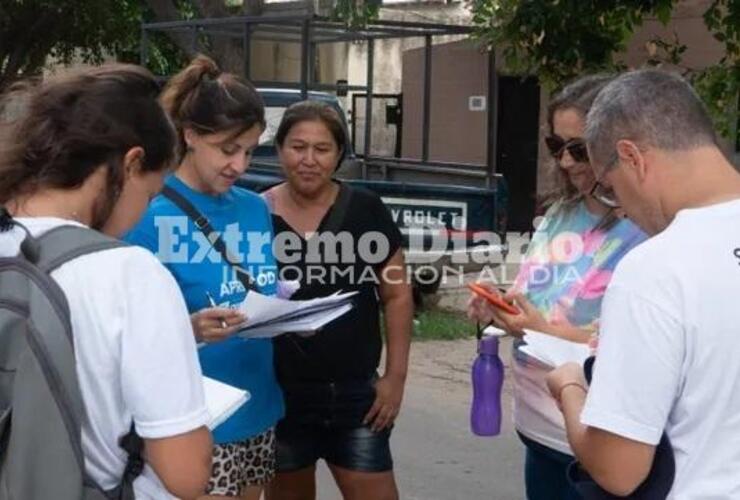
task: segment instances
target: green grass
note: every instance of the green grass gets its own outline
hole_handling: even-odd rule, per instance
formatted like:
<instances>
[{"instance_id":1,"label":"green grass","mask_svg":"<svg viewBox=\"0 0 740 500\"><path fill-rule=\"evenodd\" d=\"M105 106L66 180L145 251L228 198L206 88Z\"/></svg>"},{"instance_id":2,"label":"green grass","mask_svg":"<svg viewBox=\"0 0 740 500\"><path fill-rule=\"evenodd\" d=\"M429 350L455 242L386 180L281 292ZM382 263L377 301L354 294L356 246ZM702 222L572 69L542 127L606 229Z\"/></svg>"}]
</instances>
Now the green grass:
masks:
<instances>
[{"instance_id":1,"label":"green grass","mask_svg":"<svg viewBox=\"0 0 740 500\"><path fill-rule=\"evenodd\" d=\"M451 311L430 307L420 312L415 319L412 340L416 341L437 340L452 340L464 338L472 338L475 334L475 324L467 319L464 313Z\"/></svg>"}]
</instances>

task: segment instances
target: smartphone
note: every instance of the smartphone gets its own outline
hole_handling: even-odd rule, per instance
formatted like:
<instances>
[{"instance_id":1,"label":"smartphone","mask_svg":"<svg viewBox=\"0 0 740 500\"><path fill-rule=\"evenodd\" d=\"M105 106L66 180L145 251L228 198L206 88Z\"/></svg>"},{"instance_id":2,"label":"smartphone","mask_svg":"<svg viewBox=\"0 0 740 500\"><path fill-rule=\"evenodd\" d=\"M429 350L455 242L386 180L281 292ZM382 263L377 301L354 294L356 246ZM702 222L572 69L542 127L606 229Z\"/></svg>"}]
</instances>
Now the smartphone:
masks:
<instances>
[{"instance_id":1,"label":"smartphone","mask_svg":"<svg viewBox=\"0 0 740 500\"><path fill-rule=\"evenodd\" d=\"M487 300L492 305L510 314L518 314L520 313L519 309L503 300L501 297L492 293L483 287L475 283L469 283L467 286L471 291Z\"/></svg>"}]
</instances>

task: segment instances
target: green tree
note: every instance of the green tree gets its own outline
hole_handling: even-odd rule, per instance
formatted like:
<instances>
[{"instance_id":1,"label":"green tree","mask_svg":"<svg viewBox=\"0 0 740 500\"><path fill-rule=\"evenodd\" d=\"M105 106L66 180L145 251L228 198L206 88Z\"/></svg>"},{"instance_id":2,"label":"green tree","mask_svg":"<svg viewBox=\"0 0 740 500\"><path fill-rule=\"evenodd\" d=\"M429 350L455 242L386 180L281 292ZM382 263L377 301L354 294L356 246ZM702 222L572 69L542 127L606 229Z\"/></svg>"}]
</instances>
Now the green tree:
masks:
<instances>
[{"instance_id":1,"label":"green tree","mask_svg":"<svg viewBox=\"0 0 740 500\"><path fill-rule=\"evenodd\" d=\"M336 0L334 9L331 17L335 20L344 22L346 26L350 29L360 28L378 17L380 8L383 0Z\"/></svg>"},{"instance_id":2,"label":"green tree","mask_svg":"<svg viewBox=\"0 0 740 500\"><path fill-rule=\"evenodd\" d=\"M144 0L145 8L144 17L148 20L161 21L184 20L195 18L214 18L238 15L259 15L262 11L265 0ZM172 31L167 36L157 35L150 46L152 50L149 62L150 68L159 74L171 74L182 67L183 63L194 56L195 52L190 34ZM229 37L213 36L198 36L198 51L206 53L217 61L222 68L237 73L242 73L244 69L244 58L242 52L241 40Z\"/></svg>"},{"instance_id":3,"label":"green tree","mask_svg":"<svg viewBox=\"0 0 740 500\"><path fill-rule=\"evenodd\" d=\"M208 18L227 17L233 15L258 15L263 12L265 0L145 0L150 18L160 21L181 20L193 18ZM176 61L171 50L175 45L186 59L194 55L192 40L192 35L174 32L170 32L168 39L159 36L151 46L153 50L152 59L149 64L159 74L171 74L173 69L181 66L182 61ZM205 52L216 60L222 68L237 73L243 73L244 59L241 39L211 35L199 37L198 42L199 51ZM344 23L348 29L360 28L378 16L381 0L334 0L331 18ZM161 53L163 46L166 53Z\"/></svg>"},{"instance_id":4,"label":"green tree","mask_svg":"<svg viewBox=\"0 0 740 500\"><path fill-rule=\"evenodd\" d=\"M49 57L60 62L68 62L73 58L79 58L87 62L100 62L105 54L122 52L134 44L139 32L137 28L140 18L140 8L136 0L3 0L0 4L0 91L15 79L38 75Z\"/></svg>"},{"instance_id":5,"label":"green tree","mask_svg":"<svg viewBox=\"0 0 740 500\"><path fill-rule=\"evenodd\" d=\"M260 15L264 6L264 0L0 0L0 92L15 80L39 75L47 62L70 63L73 59L91 63L99 63L108 55L125 62L139 62L140 26L142 21L165 21L198 18L224 17L236 15ZM194 53L191 36L187 33L171 32L166 36L155 33L149 56L149 68L160 74L170 74L179 69ZM214 57L224 69L242 73L244 59L240 40L223 36L200 36L199 49ZM377 5L363 0L336 0L335 18L345 21L348 26L355 27L377 15Z\"/></svg>"},{"instance_id":6,"label":"green tree","mask_svg":"<svg viewBox=\"0 0 740 500\"><path fill-rule=\"evenodd\" d=\"M725 45L725 53L719 63L709 67L693 75L694 83L698 91L703 97L714 117L719 129L726 137L730 137L734 130L736 141L740 143L740 131L737 126L740 122L740 0L715 0L704 14L704 21L716 39Z\"/></svg>"},{"instance_id":7,"label":"green tree","mask_svg":"<svg viewBox=\"0 0 740 500\"><path fill-rule=\"evenodd\" d=\"M581 74L598 71L613 71L623 69L615 58L625 47L646 16L656 16L664 25L670 21L676 0L471 0L470 5L476 30L476 36L490 47L502 47L504 62L507 69L515 73L536 75L545 87L552 90ZM717 64L701 70L683 67L684 73L693 83L712 112L719 129L726 136L731 135L738 121L738 93L740 89L740 0L713 0L704 15L705 24L715 38L726 46L725 56ZM657 40L652 41L650 64L670 63L680 66L682 54L687 48L678 40Z\"/></svg>"}]
</instances>

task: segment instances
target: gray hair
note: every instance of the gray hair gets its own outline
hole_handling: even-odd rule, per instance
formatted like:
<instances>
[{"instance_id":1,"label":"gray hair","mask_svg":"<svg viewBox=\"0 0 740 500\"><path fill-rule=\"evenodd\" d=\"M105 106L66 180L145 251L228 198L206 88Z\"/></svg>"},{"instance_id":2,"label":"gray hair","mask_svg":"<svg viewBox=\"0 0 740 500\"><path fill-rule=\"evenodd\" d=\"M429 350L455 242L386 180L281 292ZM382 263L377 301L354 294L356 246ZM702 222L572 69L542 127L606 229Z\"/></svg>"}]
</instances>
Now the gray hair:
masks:
<instances>
[{"instance_id":1,"label":"gray hair","mask_svg":"<svg viewBox=\"0 0 740 500\"><path fill-rule=\"evenodd\" d=\"M717 145L717 139L709 116L699 97L688 82L678 75L655 69L645 69L625 73L617 77L600 92L587 115L585 135L592 163L600 168L611 168L615 162L617 140L628 139L642 146L648 146L668 151L686 151L702 146Z\"/></svg>"}]
</instances>

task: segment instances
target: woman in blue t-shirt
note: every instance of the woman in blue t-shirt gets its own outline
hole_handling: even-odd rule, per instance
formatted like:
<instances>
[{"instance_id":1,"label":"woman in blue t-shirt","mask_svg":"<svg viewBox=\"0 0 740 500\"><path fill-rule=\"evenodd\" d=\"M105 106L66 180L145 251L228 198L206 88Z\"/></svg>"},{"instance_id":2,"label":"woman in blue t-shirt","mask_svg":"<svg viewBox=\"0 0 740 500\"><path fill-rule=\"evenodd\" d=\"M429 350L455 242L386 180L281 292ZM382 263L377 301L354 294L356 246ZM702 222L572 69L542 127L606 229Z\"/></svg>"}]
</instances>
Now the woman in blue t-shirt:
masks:
<instances>
[{"instance_id":1,"label":"woman in blue t-shirt","mask_svg":"<svg viewBox=\"0 0 740 500\"><path fill-rule=\"evenodd\" d=\"M197 340L205 343L199 350L199 359L205 375L248 391L251 396L249 402L213 431L215 441L212 475L206 492L213 497L236 497L258 499L263 488L273 477L275 452L274 426L284 413L283 398L273 370L273 347L270 339L245 339L233 335L245 319L233 308L244 300L251 287L266 295L276 294L277 272L271 247L272 233L270 214L262 198L233 184L245 171L265 125L263 103L253 86L244 79L220 71L212 60L200 55L186 68L170 80L163 92L161 101L177 128L180 144L180 165L166 181L164 192L152 200L142 221L127 237L128 241L151 249L174 275L185 297ZM225 249L206 236L211 231L218 233L227 253L249 272L247 277L222 257ZM199 214L187 213L182 199L196 209ZM203 216L213 229L204 227L202 218L196 226L198 215Z\"/></svg>"}]
</instances>

